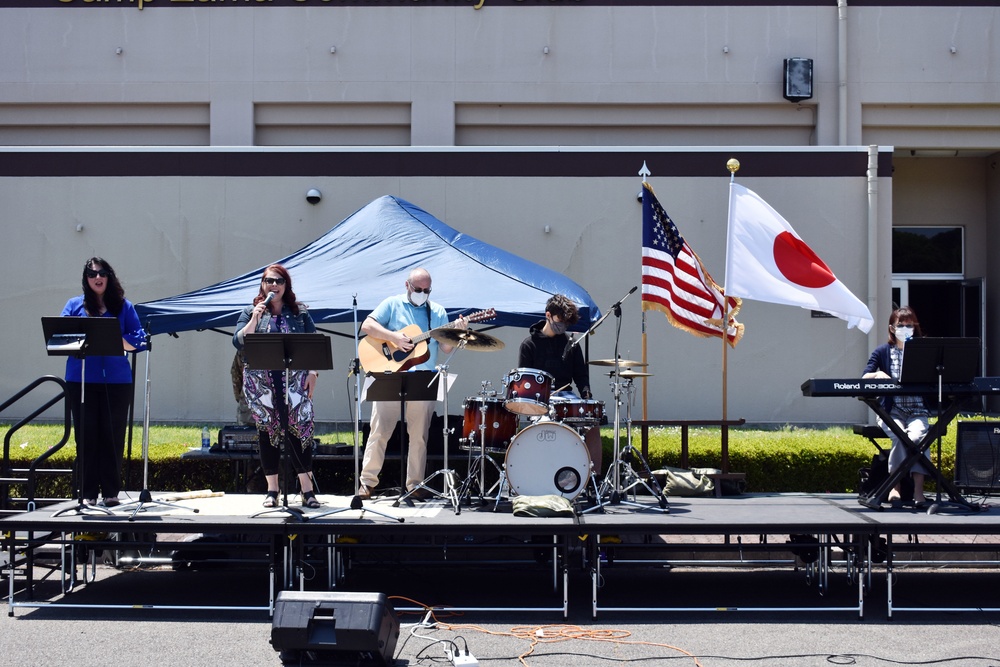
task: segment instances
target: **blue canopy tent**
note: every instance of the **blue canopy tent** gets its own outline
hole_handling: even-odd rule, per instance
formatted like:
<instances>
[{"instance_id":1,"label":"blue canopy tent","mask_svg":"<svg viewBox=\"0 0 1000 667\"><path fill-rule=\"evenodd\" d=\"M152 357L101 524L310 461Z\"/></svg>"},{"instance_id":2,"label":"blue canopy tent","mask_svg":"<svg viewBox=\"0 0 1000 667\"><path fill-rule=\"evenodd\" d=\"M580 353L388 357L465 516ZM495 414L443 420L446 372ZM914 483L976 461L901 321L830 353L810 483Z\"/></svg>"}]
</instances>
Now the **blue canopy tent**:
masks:
<instances>
[{"instance_id":1,"label":"blue canopy tent","mask_svg":"<svg viewBox=\"0 0 1000 667\"><path fill-rule=\"evenodd\" d=\"M354 299L357 294L357 320L362 321L386 296L403 292L405 277L412 268L425 267L434 280L434 301L445 305L451 318L493 307L497 317L487 325L527 327L544 317L544 305L551 294L562 293L579 305L580 321L573 329L585 332L602 314L586 290L561 274L456 231L419 207L397 197L382 196L355 212L324 235L288 257L278 260L293 276L297 298L307 305L316 324L352 323L355 319ZM251 272L192 292L135 305L142 323L150 335L234 326L242 309L253 301L265 266Z\"/></svg>"}]
</instances>

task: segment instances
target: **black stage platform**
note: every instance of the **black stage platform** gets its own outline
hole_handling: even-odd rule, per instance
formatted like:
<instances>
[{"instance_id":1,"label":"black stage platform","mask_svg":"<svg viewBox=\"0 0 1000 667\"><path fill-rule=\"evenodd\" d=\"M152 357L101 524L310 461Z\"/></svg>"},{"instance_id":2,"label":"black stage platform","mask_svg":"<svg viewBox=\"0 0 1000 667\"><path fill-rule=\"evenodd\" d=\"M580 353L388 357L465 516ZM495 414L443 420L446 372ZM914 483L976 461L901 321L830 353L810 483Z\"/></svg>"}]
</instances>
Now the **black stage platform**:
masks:
<instances>
[{"instance_id":1,"label":"black stage platform","mask_svg":"<svg viewBox=\"0 0 1000 667\"><path fill-rule=\"evenodd\" d=\"M152 503L139 510L126 504L110 513L76 511L74 502L0 519L7 566L9 615L18 608L72 603L71 591L86 584L89 605L100 606L100 582L92 583L95 564L106 561L120 568L252 568L260 571L259 599L249 601L215 600L207 588L185 591L187 600L169 606L273 612L277 590L366 590L376 582L387 593L412 601L414 609L444 606L455 611L536 611L567 616L570 605L587 606L592 616L615 611L834 611L862 617L872 590L885 590L886 612L935 609L942 603L922 594L918 606L905 606L907 573L924 563L933 570L963 564L989 572L1000 558L1000 511L985 504L981 510L930 514L910 509L878 511L858 504L857 496L844 494L747 494L739 496L669 499L669 513L660 512L654 498L637 496L637 506L623 503L565 518L527 518L511 515L510 504L453 507L441 499L393 507L393 499L365 501L362 509L350 509L351 498L321 495L325 507L291 515L281 512L259 515L261 495L231 494L176 500L168 492L152 496L179 504L178 508ZM766 575L784 582L770 595L741 596L740 578ZM980 600L949 602L949 609L996 610L986 590ZM163 608L137 588L131 608ZM55 595L35 584L56 575L62 584ZM727 572L726 585L712 589L705 582L723 579L713 573Z\"/></svg>"}]
</instances>

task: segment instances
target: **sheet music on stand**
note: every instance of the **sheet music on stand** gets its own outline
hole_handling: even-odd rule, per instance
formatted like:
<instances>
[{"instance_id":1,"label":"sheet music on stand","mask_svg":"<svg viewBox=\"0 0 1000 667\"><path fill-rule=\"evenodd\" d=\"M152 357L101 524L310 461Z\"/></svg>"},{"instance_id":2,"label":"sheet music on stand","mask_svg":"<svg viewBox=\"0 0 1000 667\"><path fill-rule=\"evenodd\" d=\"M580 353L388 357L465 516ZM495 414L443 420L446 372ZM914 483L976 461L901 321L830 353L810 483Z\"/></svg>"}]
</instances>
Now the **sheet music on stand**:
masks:
<instances>
[{"instance_id":1,"label":"sheet music on stand","mask_svg":"<svg viewBox=\"0 0 1000 667\"><path fill-rule=\"evenodd\" d=\"M54 334L46 341L46 350L50 355L61 354L74 354L81 351L86 341L86 335L82 334Z\"/></svg>"}]
</instances>

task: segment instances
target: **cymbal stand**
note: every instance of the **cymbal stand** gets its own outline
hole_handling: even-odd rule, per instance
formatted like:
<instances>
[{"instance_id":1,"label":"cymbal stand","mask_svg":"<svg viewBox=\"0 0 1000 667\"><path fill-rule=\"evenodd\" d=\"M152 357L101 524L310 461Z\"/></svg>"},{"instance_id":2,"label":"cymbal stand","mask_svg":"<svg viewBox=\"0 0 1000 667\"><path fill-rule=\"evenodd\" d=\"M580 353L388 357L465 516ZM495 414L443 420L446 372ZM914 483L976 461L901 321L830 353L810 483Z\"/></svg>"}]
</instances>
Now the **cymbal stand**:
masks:
<instances>
[{"instance_id":1,"label":"cymbal stand","mask_svg":"<svg viewBox=\"0 0 1000 667\"><path fill-rule=\"evenodd\" d=\"M615 463L616 467L620 466L626 484L622 491L623 497L627 497L629 490L633 491L632 495L633 501L626 504L647 509L656 509L637 502L634 489L640 486L645 488L648 493L658 499L659 510L668 511L666 498L654 477L648 463L639 451L632 445L631 411L634 400L634 386L632 378L626 378L624 382L626 394L628 398L626 411L627 443L622 451L621 458ZM646 479L639 475L631 465L630 460L637 460L642 466Z\"/></svg>"},{"instance_id":2,"label":"cymbal stand","mask_svg":"<svg viewBox=\"0 0 1000 667\"><path fill-rule=\"evenodd\" d=\"M443 387L444 418L443 423L443 468L436 471L417 484L410 490L398 498L393 506L398 506L401 501L409 501L409 497L419 489L424 489L434 497L448 500L452 504L456 515L461 513L458 490L458 480L456 472L448 466L448 454L450 430L448 424L448 397L449 393L448 378L448 362L454 354L465 347L465 341L461 340L455 347L444 363L436 366L438 373L434 377L429 385L433 384L434 380L439 380L439 387ZM439 476L443 477L443 491L439 491L429 486L430 482Z\"/></svg>"}]
</instances>

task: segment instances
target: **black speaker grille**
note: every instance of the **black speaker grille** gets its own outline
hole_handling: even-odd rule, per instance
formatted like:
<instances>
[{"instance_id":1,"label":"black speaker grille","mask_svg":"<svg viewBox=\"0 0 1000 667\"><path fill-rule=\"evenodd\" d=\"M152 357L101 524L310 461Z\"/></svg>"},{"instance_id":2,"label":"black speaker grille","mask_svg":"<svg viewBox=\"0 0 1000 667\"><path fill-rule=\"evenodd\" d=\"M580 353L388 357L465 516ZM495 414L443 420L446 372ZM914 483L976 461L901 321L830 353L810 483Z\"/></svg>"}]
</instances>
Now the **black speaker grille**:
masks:
<instances>
[{"instance_id":1,"label":"black speaker grille","mask_svg":"<svg viewBox=\"0 0 1000 667\"><path fill-rule=\"evenodd\" d=\"M959 422L957 426L955 468L955 482L957 486L980 489L1000 488L1000 422L996 421L969 422Z\"/></svg>"}]
</instances>

